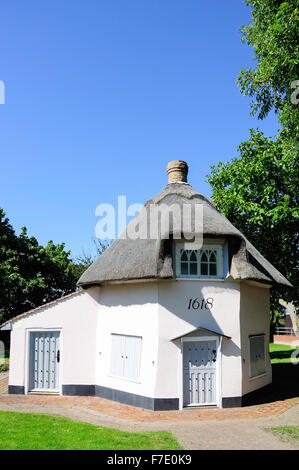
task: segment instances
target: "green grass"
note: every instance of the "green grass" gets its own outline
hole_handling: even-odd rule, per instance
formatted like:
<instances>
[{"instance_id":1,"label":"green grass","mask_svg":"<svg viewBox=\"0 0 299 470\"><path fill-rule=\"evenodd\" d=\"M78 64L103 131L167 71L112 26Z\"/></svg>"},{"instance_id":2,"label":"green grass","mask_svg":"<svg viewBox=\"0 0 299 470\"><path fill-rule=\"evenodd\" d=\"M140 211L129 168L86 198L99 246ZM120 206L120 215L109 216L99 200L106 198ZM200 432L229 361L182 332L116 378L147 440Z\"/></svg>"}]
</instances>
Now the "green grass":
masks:
<instances>
[{"instance_id":1,"label":"green grass","mask_svg":"<svg viewBox=\"0 0 299 470\"><path fill-rule=\"evenodd\" d=\"M172 450L181 449L181 447L171 432L153 432L133 433L120 431L113 429L95 426L90 424L75 421L65 418L40 414L19 413L13 412L0 412L0 450Z\"/></svg>"},{"instance_id":2,"label":"green grass","mask_svg":"<svg viewBox=\"0 0 299 470\"><path fill-rule=\"evenodd\" d=\"M294 444L299 448L299 426L283 426L281 427L277 427L271 428L271 431L276 435L282 440L285 442L288 442Z\"/></svg>"},{"instance_id":3,"label":"green grass","mask_svg":"<svg viewBox=\"0 0 299 470\"><path fill-rule=\"evenodd\" d=\"M269 346L270 355L271 361L272 364L281 363L291 363L291 354L297 349L299 349L299 347L290 346L286 345L270 343ZM297 361L299 361L299 353L297 356Z\"/></svg>"}]
</instances>

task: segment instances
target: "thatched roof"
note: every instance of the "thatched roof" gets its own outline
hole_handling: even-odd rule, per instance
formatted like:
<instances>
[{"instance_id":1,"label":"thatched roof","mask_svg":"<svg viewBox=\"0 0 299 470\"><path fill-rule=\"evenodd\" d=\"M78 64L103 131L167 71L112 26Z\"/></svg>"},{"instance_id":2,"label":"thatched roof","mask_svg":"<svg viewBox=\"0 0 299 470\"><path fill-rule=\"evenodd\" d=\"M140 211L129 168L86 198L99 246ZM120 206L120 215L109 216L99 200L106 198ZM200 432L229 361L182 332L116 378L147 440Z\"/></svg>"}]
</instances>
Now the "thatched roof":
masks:
<instances>
[{"instance_id":1,"label":"thatched roof","mask_svg":"<svg viewBox=\"0 0 299 470\"><path fill-rule=\"evenodd\" d=\"M249 242L240 231L235 228L216 208L213 202L198 192L189 185L189 183L169 183L161 192L144 205L144 210L153 204L159 207L164 203L168 206L175 204L181 207L185 204L195 205L200 204L203 209L203 231L204 237L218 237L226 238L229 242L229 262L230 276L236 280L253 280L270 284L278 283L287 286L291 286L287 279L266 260ZM171 241L172 235L172 227L170 226L169 233L162 234L160 239L139 239L133 240L128 238L120 237L85 271L78 281L78 285L85 287L112 281L122 281L175 278L175 274L173 266L172 245ZM147 212L142 210L129 225L136 224L136 221L147 224ZM195 235L195 224L191 219L191 233Z\"/></svg>"}]
</instances>

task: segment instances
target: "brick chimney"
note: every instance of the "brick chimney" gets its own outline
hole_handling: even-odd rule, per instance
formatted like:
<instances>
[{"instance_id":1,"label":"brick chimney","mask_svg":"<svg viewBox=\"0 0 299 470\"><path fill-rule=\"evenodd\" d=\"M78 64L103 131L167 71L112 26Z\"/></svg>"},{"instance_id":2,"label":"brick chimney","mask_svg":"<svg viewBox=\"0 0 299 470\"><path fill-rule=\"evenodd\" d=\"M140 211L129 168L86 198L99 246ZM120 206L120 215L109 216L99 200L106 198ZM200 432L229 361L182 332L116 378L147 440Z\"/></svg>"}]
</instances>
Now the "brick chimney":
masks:
<instances>
[{"instance_id":1,"label":"brick chimney","mask_svg":"<svg viewBox=\"0 0 299 470\"><path fill-rule=\"evenodd\" d=\"M168 184L175 183L187 183L188 166L186 162L180 160L176 160L168 163L167 167L168 179Z\"/></svg>"}]
</instances>

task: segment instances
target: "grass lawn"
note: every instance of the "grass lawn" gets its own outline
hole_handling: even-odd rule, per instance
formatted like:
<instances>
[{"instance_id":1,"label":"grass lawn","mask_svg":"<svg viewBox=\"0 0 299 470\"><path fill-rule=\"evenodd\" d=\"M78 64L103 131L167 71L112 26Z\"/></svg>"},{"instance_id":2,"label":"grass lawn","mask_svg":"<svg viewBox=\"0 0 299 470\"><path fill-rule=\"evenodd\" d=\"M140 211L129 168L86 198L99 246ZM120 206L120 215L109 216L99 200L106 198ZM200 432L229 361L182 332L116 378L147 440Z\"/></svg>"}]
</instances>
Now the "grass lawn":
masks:
<instances>
[{"instance_id":1,"label":"grass lawn","mask_svg":"<svg viewBox=\"0 0 299 470\"><path fill-rule=\"evenodd\" d=\"M120 431L113 429L95 426L90 424L70 420L62 417L36 414L9 412L0 412L0 450L172 450L181 449L181 447L172 433L166 432L153 432L133 433Z\"/></svg>"},{"instance_id":2,"label":"grass lawn","mask_svg":"<svg viewBox=\"0 0 299 470\"><path fill-rule=\"evenodd\" d=\"M298 448L299 446L299 426L283 426L281 427L270 428L272 429L270 430L282 440L296 445Z\"/></svg>"},{"instance_id":3,"label":"grass lawn","mask_svg":"<svg viewBox=\"0 0 299 470\"><path fill-rule=\"evenodd\" d=\"M291 354L297 349L299 349L299 347L289 346L287 345L270 343L269 346L270 355L271 361L272 364L281 363L291 363ZM297 360L299 363L299 353L297 356Z\"/></svg>"}]
</instances>

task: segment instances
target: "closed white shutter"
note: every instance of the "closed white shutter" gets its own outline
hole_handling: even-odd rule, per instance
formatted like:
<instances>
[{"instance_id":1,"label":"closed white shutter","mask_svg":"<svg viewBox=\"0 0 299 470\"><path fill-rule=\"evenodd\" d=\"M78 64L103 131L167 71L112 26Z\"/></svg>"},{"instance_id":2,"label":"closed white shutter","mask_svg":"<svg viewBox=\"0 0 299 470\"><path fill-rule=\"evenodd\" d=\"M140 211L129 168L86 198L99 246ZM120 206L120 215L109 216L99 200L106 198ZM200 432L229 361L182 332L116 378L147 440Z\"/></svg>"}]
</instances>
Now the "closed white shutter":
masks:
<instances>
[{"instance_id":1,"label":"closed white shutter","mask_svg":"<svg viewBox=\"0 0 299 470\"><path fill-rule=\"evenodd\" d=\"M124 377L128 378L132 380L139 380L140 365L141 345L141 337L126 336L125 341L125 346L124 369Z\"/></svg>"},{"instance_id":2,"label":"closed white shutter","mask_svg":"<svg viewBox=\"0 0 299 470\"><path fill-rule=\"evenodd\" d=\"M115 334L112 334L111 337L112 344L111 345L111 366L110 370L111 374L116 376L123 377L124 362L125 344L125 340L124 336Z\"/></svg>"},{"instance_id":3,"label":"closed white shutter","mask_svg":"<svg viewBox=\"0 0 299 470\"><path fill-rule=\"evenodd\" d=\"M127 378L133 380L138 380L140 373L141 344L142 339L141 337L113 334L111 336L111 363L110 370L111 374L118 377L122 377Z\"/></svg>"}]
</instances>

